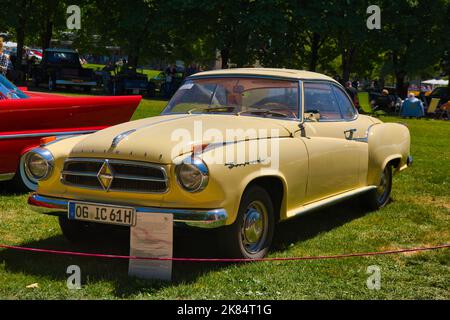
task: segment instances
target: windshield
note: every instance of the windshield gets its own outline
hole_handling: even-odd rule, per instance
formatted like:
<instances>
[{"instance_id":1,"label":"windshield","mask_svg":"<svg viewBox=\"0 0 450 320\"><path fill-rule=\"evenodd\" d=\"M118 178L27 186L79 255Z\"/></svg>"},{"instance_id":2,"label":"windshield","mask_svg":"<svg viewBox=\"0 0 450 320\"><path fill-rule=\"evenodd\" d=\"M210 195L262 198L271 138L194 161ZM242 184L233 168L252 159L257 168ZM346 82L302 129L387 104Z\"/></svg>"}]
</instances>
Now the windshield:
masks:
<instances>
[{"instance_id":1,"label":"windshield","mask_svg":"<svg viewBox=\"0 0 450 320\"><path fill-rule=\"evenodd\" d=\"M78 65L80 64L79 60L78 55L77 53L67 52L61 52L47 51L46 54L46 59L47 63L52 64L57 64L74 65Z\"/></svg>"},{"instance_id":2,"label":"windshield","mask_svg":"<svg viewBox=\"0 0 450 320\"><path fill-rule=\"evenodd\" d=\"M7 80L4 76L0 75L0 99L20 99L27 98L29 97L20 90L13 84Z\"/></svg>"},{"instance_id":3,"label":"windshield","mask_svg":"<svg viewBox=\"0 0 450 320\"><path fill-rule=\"evenodd\" d=\"M298 118L298 82L294 81L278 80L259 78L206 78L188 80L179 88L163 112L163 114L177 113L227 113L241 115L253 115L265 117L288 118Z\"/></svg>"}]
</instances>

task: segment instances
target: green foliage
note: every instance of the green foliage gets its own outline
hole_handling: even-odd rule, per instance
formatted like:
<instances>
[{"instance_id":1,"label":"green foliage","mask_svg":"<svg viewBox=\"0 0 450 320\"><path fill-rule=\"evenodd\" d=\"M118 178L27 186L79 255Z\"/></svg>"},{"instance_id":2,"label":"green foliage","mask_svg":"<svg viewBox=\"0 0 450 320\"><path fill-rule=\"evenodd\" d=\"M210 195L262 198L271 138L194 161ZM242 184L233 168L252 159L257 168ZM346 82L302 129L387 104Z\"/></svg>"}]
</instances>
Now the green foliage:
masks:
<instances>
[{"instance_id":1,"label":"green foliage","mask_svg":"<svg viewBox=\"0 0 450 320\"><path fill-rule=\"evenodd\" d=\"M120 47L121 53L128 55L132 64L141 64L157 60L167 62L183 59L186 63L197 62L210 67L218 52L224 66L246 66L258 64L268 67L280 67L315 70L337 76L368 78L393 76L401 80L407 77L422 77L437 76L441 71L440 63L445 50L450 50L450 37L447 32L450 21L450 0L371 0L319 0L315 1L299 0L173 0L80 0L76 1L38 0L1 0L8 3L0 12L0 31L15 31L21 28L25 29L25 42L39 45L50 31L54 38L63 39L67 32L65 24L67 4L78 4L82 11L82 29L75 32L73 46L84 52L96 54L108 54L107 47ZM376 4L381 8L381 30L369 30L366 25L368 6Z\"/></svg>"}]
</instances>

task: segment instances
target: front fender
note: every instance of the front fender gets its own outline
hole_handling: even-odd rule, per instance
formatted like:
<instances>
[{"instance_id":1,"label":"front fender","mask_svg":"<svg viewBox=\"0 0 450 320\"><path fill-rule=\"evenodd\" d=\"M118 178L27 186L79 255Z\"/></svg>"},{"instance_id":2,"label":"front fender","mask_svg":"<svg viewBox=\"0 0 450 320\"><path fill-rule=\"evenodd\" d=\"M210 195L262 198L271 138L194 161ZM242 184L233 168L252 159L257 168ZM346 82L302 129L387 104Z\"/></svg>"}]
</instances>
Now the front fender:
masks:
<instances>
[{"instance_id":1,"label":"front fender","mask_svg":"<svg viewBox=\"0 0 450 320\"><path fill-rule=\"evenodd\" d=\"M407 163L407 159L410 153L410 133L408 128L404 125L397 123L380 123L372 125L369 129L367 136L369 161L368 166L368 174L367 179L368 185L378 185L382 171L389 162L395 160L399 162L396 165L396 170L402 167Z\"/></svg>"}]
</instances>

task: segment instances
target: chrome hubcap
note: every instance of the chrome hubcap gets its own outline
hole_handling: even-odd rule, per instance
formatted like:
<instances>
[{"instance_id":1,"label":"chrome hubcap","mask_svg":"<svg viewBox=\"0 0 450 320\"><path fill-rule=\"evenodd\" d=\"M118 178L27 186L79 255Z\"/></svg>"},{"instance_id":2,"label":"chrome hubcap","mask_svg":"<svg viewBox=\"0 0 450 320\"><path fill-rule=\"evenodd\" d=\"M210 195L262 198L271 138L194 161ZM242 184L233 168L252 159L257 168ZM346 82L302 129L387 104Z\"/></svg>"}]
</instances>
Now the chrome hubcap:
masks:
<instances>
[{"instance_id":1,"label":"chrome hubcap","mask_svg":"<svg viewBox=\"0 0 450 320\"><path fill-rule=\"evenodd\" d=\"M254 201L248 206L244 215L244 220L242 226L241 232L243 244L247 252L251 253L255 253L260 251L265 242L267 234L267 219L268 217L267 210L263 204L259 201Z\"/></svg>"}]
</instances>

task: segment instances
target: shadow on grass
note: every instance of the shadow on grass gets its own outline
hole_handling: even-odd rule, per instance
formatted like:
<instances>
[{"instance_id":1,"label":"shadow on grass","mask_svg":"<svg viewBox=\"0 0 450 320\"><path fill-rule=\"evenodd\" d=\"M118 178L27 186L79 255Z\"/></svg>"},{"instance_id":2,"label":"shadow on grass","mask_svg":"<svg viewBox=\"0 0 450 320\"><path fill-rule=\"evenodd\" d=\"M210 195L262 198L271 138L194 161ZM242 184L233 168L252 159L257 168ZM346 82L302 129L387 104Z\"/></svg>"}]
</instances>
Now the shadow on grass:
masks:
<instances>
[{"instance_id":1,"label":"shadow on grass","mask_svg":"<svg viewBox=\"0 0 450 320\"><path fill-rule=\"evenodd\" d=\"M227 267L231 263L185 262L174 262L172 282L148 281L128 277L128 260L55 255L43 253L24 252L6 249L0 251L0 263L4 263L6 271L42 276L55 281L66 281L68 276L66 272L68 265L80 265L84 284L103 281L113 282L116 297L125 298L143 291L148 294L156 292L164 287L193 282L204 274ZM356 199L309 213L278 225L272 252L281 252L291 244L301 242L314 237L323 232L329 231L355 219L363 216L366 212L358 206L359 202ZM25 247L52 249L56 250L125 255L129 255L129 231L124 229L112 232L108 239L104 238L97 240L95 244L82 246L71 244L62 235L22 244ZM211 258L220 258L220 253L214 240L217 234L210 230L183 229L175 230L174 243L174 257Z\"/></svg>"},{"instance_id":2,"label":"shadow on grass","mask_svg":"<svg viewBox=\"0 0 450 320\"><path fill-rule=\"evenodd\" d=\"M319 234L334 229L363 216L368 213L362 204L362 199L356 196L355 198L347 200L338 204L308 212L295 218L289 220L278 224L276 230L272 248L272 252L283 251L292 244L313 238Z\"/></svg>"},{"instance_id":3,"label":"shadow on grass","mask_svg":"<svg viewBox=\"0 0 450 320\"><path fill-rule=\"evenodd\" d=\"M0 196L18 196L23 195L28 193L28 191L21 190L13 183L15 182L11 180L9 181L4 181L0 182Z\"/></svg>"}]
</instances>

